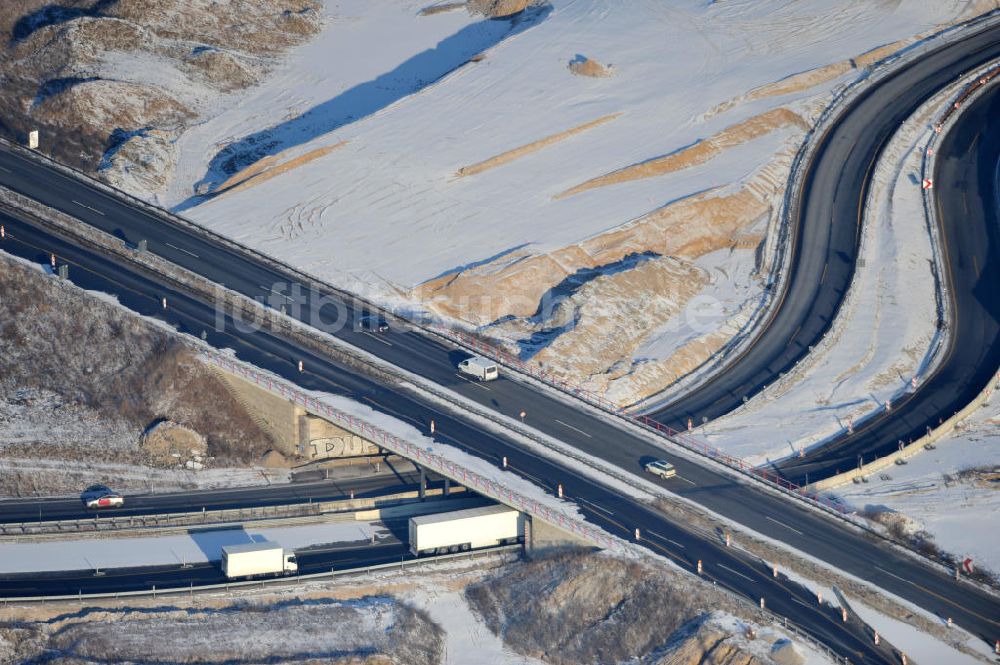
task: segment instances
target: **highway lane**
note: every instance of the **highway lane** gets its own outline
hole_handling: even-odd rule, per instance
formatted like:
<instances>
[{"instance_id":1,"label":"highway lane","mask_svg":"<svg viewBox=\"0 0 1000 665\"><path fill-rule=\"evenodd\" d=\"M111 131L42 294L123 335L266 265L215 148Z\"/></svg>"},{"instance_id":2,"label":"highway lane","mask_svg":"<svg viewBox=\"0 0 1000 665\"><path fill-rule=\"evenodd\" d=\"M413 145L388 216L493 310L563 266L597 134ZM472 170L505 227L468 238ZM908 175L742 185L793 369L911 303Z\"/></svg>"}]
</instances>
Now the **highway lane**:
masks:
<instances>
[{"instance_id":1,"label":"highway lane","mask_svg":"<svg viewBox=\"0 0 1000 665\"><path fill-rule=\"evenodd\" d=\"M224 333L209 332L208 342L235 350L238 356L297 382L305 388L354 396L391 415L424 428L431 418L437 422L435 438L497 463L506 455L514 471L552 491L561 482L569 496L579 500L594 522L626 536L637 526L650 532L650 546L671 547L670 543L681 543L685 551L677 553L693 569L700 557L711 571L713 562L728 562L716 574L727 575L727 585L757 601L761 594L777 602L788 591L777 582L761 580L761 566L730 559L732 550L660 512L584 478L573 466L542 458L504 436L484 429L477 423L443 410L438 404L422 402L405 393L376 384L324 356L301 349L267 331L240 333L230 324ZM988 618L1000 609L997 599L953 582L948 576L829 521L806 509L718 474L697 486L688 476L707 472L700 466L678 457L679 477L664 483L668 488L727 508L735 519L761 525L762 529L851 573L870 580L942 616L954 616L956 621L987 641L1000 627ZM135 266L119 264L67 243L59 249L71 264L71 277L79 283L106 288L125 303L149 314L157 313L193 332L212 326L214 309L135 274ZM8 238L3 248L45 261L48 255L38 249L61 241L7 216ZM594 436L629 437L611 424L596 418ZM629 471L639 468L633 452L623 451L619 460ZM659 454L659 448L641 438L632 436L634 444L651 454ZM271 488L247 489L248 500L256 501ZM886 570L899 571L890 578L873 566L872 561L882 561ZM165 292L171 305L164 314L159 308L159 298ZM817 627L828 624L828 617L816 616L813 621ZM297 360L303 358L306 372L298 373ZM499 381L485 386L492 389L512 382ZM571 411L573 407L557 402L553 405ZM92 270L111 279L91 274Z\"/></svg>"},{"instance_id":2,"label":"highway lane","mask_svg":"<svg viewBox=\"0 0 1000 665\"><path fill-rule=\"evenodd\" d=\"M62 520L98 519L198 511L204 508L208 510L235 509L349 499L352 495L356 498L374 498L402 492L419 490L419 473L407 472L399 476L385 475L304 483L284 483L257 487L262 491L255 493L252 488L220 489L164 493L124 494L125 504L122 508L87 510L79 498L57 498L0 500L0 523L11 523ZM445 483L439 478L433 475L426 486L439 489Z\"/></svg>"},{"instance_id":3,"label":"highway lane","mask_svg":"<svg viewBox=\"0 0 1000 665\"><path fill-rule=\"evenodd\" d=\"M271 292L264 286L289 279L215 246L87 186L8 152L0 155L9 172L0 181L133 242L146 237L152 250L255 297ZM463 382L454 375L454 352L422 336L404 333L383 339L347 330L339 332L342 337L407 369L447 384L461 393L510 415L527 409L529 424L633 472L644 456L660 454L658 448L611 425L516 382L502 381L485 386ZM798 546L827 560L863 576L872 574L869 563L876 550L853 550L857 537L796 506L789 506L757 489L740 486L700 465L678 460L682 476L673 485L674 489L758 531ZM349 375L338 375L335 389L364 398L364 393L344 387L353 382ZM816 544L817 533L832 534L831 543ZM308 317L316 308L311 298L300 316ZM410 415L414 422L426 422L426 410L420 415ZM834 547L846 536L852 547ZM875 573L883 587L893 581ZM926 572L916 567L917 579ZM778 524L764 518L774 516ZM146 295L151 302L159 299ZM945 595L956 595L953 589ZM983 629L994 630L992 624Z\"/></svg>"},{"instance_id":4,"label":"highway lane","mask_svg":"<svg viewBox=\"0 0 1000 665\"><path fill-rule=\"evenodd\" d=\"M521 382L503 382L487 386L466 382L455 374L454 367L461 354L423 335L409 333L382 337L352 329L363 308L344 307L338 294L309 291L286 300L273 292L287 294L296 277L167 221L136 208L129 203L14 152L0 151L1 183L131 242L148 241L149 250L251 297L287 305L288 312L402 368L439 383L483 405L511 416L526 410L530 423L542 431L621 465L629 455L628 470L637 470L636 460L649 451L618 431L608 432L593 417ZM765 346L759 346L738 368L724 375L730 384L741 376L755 384L768 383L756 379L776 376L782 369L772 363L763 374L748 374L752 358L768 358L767 348L785 353L804 353L806 332L818 335L828 324L845 289L833 284L846 284L853 269L858 225L849 214L863 198L866 176L878 144L912 107L949 77L995 55L998 48L995 29L950 46L906 68L862 98L829 135L804 193L803 231L796 235L792 288L780 310L812 317L810 326L798 325L794 344L783 343L781 330L790 331L792 323L773 326ZM856 453L834 453L831 447L809 455L811 480L836 472ZM686 413L698 419L708 411L696 406L709 392L721 390L719 382L715 388L699 390L671 408L677 417L660 419L683 426ZM870 441L858 440L864 456L898 445L894 432L875 433ZM721 400L710 400L718 414L753 391L725 388ZM691 470L687 475L697 487L714 485L712 471ZM839 208L824 216L822 202L832 194ZM812 464L822 455L830 456L830 464ZM805 470L790 476L804 482ZM863 141L852 140L853 133L862 131ZM711 508L730 514L716 502ZM892 111L884 119L881 114L884 106ZM701 492L688 492L701 502Z\"/></svg>"},{"instance_id":5,"label":"highway lane","mask_svg":"<svg viewBox=\"0 0 1000 665\"><path fill-rule=\"evenodd\" d=\"M973 401L994 377L1000 364L1000 192L997 180L1000 150L1000 87L995 84L963 110L962 119L938 144L936 171L932 176L943 245L948 248L947 279L954 300L949 342L940 370L927 377L918 390L896 401L891 412L857 425L854 434L821 446L803 460L791 459L779 465L781 472L791 478L819 478L896 451L900 442L909 443Z\"/></svg>"},{"instance_id":6,"label":"highway lane","mask_svg":"<svg viewBox=\"0 0 1000 665\"><path fill-rule=\"evenodd\" d=\"M994 29L956 42L910 64L874 86L844 111L822 140L801 187L798 219L793 220L794 236L787 287L776 310L751 347L710 381L647 415L678 430L685 429L688 418L699 424L703 417L712 420L730 412L794 367L823 338L835 319L853 277L860 240L862 218L873 171L885 144L906 119L928 99L964 74L1000 57L1000 30ZM837 440L807 453L805 460L791 460L781 468L791 481L804 485L806 470L815 481L856 466L859 453L870 458L896 451L899 439L905 440L958 410L985 386L985 375L997 370L995 356L975 358L968 354L951 354L950 379L919 387L919 393L929 395L903 413L894 413L890 423L871 423L864 433ZM966 306L976 307L975 299L968 298L984 280L966 278L964 271L972 266L953 271L952 292L960 298L956 314L971 321L958 323L959 330L983 318L977 311L967 312ZM947 246L952 266L962 265L963 257L979 254L985 261L984 233L951 234ZM964 180L949 176L955 160L941 160L945 177L936 179L938 196L958 201ZM985 120L981 115L960 120L958 132L978 131ZM985 331L969 341L982 345L993 341ZM975 225L966 219L962 227L979 226L982 215L974 215ZM976 161L970 154L967 163Z\"/></svg>"},{"instance_id":7,"label":"highway lane","mask_svg":"<svg viewBox=\"0 0 1000 665\"><path fill-rule=\"evenodd\" d=\"M217 561L181 565L112 568L100 570L56 571L37 573L8 574L0 576L0 598L67 595L94 593L117 593L155 589L188 588L228 582ZM300 574L327 572L333 569L342 570L364 566L398 562L415 558L409 553L406 545L393 538L388 538L373 545L368 541L338 544L337 548L308 548L296 552Z\"/></svg>"},{"instance_id":8,"label":"highway lane","mask_svg":"<svg viewBox=\"0 0 1000 665\"><path fill-rule=\"evenodd\" d=\"M698 541L686 543L651 532L645 540L651 548L685 565L696 566L698 558L704 558L704 578L739 594L752 598L764 597L767 607L782 616L793 617L796 625L814 624L818 638L855 663L898 663L886 645L875 647L864 624L852 617L847 625L843 624L839 612L829 605L820 606L811 592L783 576L774 578L768 567L735 549L719 545L700 547ZM0 575L0 598L51 595L75 595L81 593L114 593L149 590L184 589L227 582L216 561L186 565L155 566ZM295 551L301 574L315 573L410 560L414 558L408 551L408 544L387 534L374 543L363 541L305 548ZM584 510L611 530L619 529L614 520L602 519L599 512L584 506ZM643 519L630 505L622 505L624 518ZM397 520L390 533L406 534L405 520Z\"/></svg>"}]
</instances>

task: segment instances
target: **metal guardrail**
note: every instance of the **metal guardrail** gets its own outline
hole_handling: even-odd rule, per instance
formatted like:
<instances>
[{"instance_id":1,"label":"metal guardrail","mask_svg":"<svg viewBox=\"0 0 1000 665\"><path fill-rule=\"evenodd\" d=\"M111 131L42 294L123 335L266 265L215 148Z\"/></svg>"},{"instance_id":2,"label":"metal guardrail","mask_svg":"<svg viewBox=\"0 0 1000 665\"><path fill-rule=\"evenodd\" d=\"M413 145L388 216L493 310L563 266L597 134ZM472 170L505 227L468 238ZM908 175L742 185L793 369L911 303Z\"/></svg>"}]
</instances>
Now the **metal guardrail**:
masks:
<instances>
[{"instance_id":1,"label":"metal guardrail","mask_svg":"<svg viewBox=\"0 0 1000 665\"><path fill-rule=\"evenodd\" d=\"M555 390L581 400L608 413L644 427L648 431L664 437L694 453L725 465L747 477L763 482L784 492L815 504L829 512L844 514L842 507L819 495L810 495L797 486L765 469L758 469L717 449L658 423L644 416L633 417L612 402L580 387L571 385L532 367L498 348L462 331L444 326L431 326L409 321L415 327L492 358L507 367L530 377ZM124 199L149 214L163 218L191 233L244 255L278 273L284 273L318 290L335 294L346 302L352 300L373 311L390 314L374 303L318 280L291 266L140 199L124 191L95 179L78 170L60 163L40 153L0 138L0 144L12 151L44 162L55 169L78 179L85 180L97 188ZM882 61L870 70L879 72L879 76L864 76L845 87L823 113L820 120L810 131L793 165L793 186L786 191L783 215L787 218L795 201L791 193L796 183L796 175L808 156L815 148L813 136L822 135L823 127L831 121L837 111L873 80L889 73L885 69L903 56L894 55ZM999 11L947 30L934 37L942 38L983 23Z\"/></svg>"},{"instance_id":2,"label":"metal guardrail","mask_svg":"<svg viewBox=\"0 0 1000 665\"><path fill-rule=\"evenodd\" d=\"M412 559L403 559L398 563L387 563L301 575L267 578L202 585L191 584L187 587L173 587L158 589L153 585L152 589L120 592L90 593L80 593L73 595L10 597L0 598L4 606L14 603L20 604L93 600L117 600L122 598L153 597L183 594L206 593L217 591L229 592L235 590L256 588L261 589L279 586L294 586L306 581L373 573L382 570L399 570L418 565L452 560L485 558L522 550L523 545L518 544L451 554L428 556Z\"/></svg>"},{"instance_id":3,"label":"metal guardrail","mask_svg":"<svg viewBox=\"0 0 1000 665\"><path fill-rule=\"evenodd\" d=\"M663 437L702 457L715 461L745 476L759 481L789 496L802 500L868 531L867 525L851 517L845 507L813 489L795 484L763 467L757 467L684 433L664 425L644 415L635 415L598 395L567 383L531 366L501 349L461 330L440 327L435 329L438 334L476 353L482 354L507 367L532 378L562 393L581 400L612 415L642 427ZM820 119L809 131L793 163L792 173L783 204L784 228L797 203L794 194L800 189L803 167L817 148L816 138L823 136L844 106L854 102L871 84L894 74L897 65L925 52L942 47L963 36L970 29L999 22L1000 10L995 10L961 24L948 28L925 40L921 45L890 56L869 68L868 73L842 88L821 115ZM946 114L946 118L959 107L954 105ZM968 94L958 99L959 106ZM988 78L976 84L986 85Z\"/></svg>"},{"instance_id":4,"label":"metal guardrail","mask_svg":"<svg viewBox=\"0 0 1000 665\"><path fill-rule=\"evenodd\" d=\"M933 177L936 165L936 147L940 139L958 119L961 109L986 89L1000 74L1000 65L994 63L976 73L973 81L963 86L959 91L948 96L945 110L934 120L929 140L924 147L921 168L921 180L931 185L923 189L923 205L932 243L940 247L939 233L941 226L933 200ZM976 398L937 427L928 427L927 434L915 441L901 442L899 450L840 474L811 484L810 488L818 492L827 490L865 477L903 461L925 449L926 445L939 439L953 429L956 423L968 417L990 397L1000 377L999 371ZM936 260L932 265L932 272L937 286L936 295L937 323L939 330L944 330L948 319L942 293L948 288ZM884 405L865 414L853 426L858 427L871 418L887 413L890 407ZM890 397L890 404L895 402L902 393L898 392Z\"/></svg>"},{"instance_id":5,"label":"metal guardrail","mask_svg":"<svg viewBox=\"0 0 1000 665\"><path fill-rule=\"evenodd\" d=\"M292 520L308 517L319 517L367 510L387 508L407 504L407 500L417 498L420 493L416 490L381 496L314 501L310 500L270 506L256 506L244 508L230 508L145 515L103 515L95 514L92 518L0 523L0 539L23 536L109 533L120 530L161 529L211 524L244 523L257 521ZM441 488L428 488L424 495L428 497L439 497L444 494ZM464 494L465 487L453 486L449 491L455 494Z\"/></svg>"},{"instance_id":6,"label":"metal guardrail","mask_svg":"<svg viewBox=\"0 0 1000 665\"><path fill-rule=\"evenodd\" d=\"M843 507L824 503L824 497L808 494L796 486L764 470L759 470L714 448L693 439L687 442L682 434L658 424L651 425L649 419L631 418L619 407L578 387L563 384L544 374L532 371L521 362L502 357L500 350L460 331L431 327L411 321L411 325L427 333L447 339L453 343L492 356L503 364L559 391L670 440L691 451L791 496L805 501L862 528L868 529L845 514ZM45 156L0 138L0 143L12 151L47 163L53 168L78 179L87 181L97 188L129 201L136 207L236 252L251 256L256 261L277 272L292 276L318 290L336 294L347 300L352 300L373 311L387 313L384 309L358 296L321 282L291 266L150 204L136 197ZM823 118L810 133L815 135L825 119L829 117L865 85L891 73L888 68L907 55L897 54L882 61L870 70L869 75L858 79L838 93L838 98L824 111ZM946 30L925 41L935 41L934 48L938 46L937 40L961 37L969 28L990 22L1000 16L1000 11L995 11ZM809 149L811 135L797 154L796 163L802 162ZM415 455L424 452L416 448ZM498 495L489 494L503 501Z\"/></svg>"},{"instance_id":7,"label":"metal guardrail","mask_svg":"<svg viewBox=\"0 0 1000 665\"><path fill-rule=\"evenodd\" d=\"M424 448L396 436L377 426L351 414L346 413L297 388L290 382L206 347L201 353L204 359L219 367L328 420L365 439L421 464L437 473L457 481L466 487L568 531L588 541L610 550L621 551L621 541L579 519L506 487L501 483L459 465L434 452L432 447Z\"/></svg>"}]
</instances>

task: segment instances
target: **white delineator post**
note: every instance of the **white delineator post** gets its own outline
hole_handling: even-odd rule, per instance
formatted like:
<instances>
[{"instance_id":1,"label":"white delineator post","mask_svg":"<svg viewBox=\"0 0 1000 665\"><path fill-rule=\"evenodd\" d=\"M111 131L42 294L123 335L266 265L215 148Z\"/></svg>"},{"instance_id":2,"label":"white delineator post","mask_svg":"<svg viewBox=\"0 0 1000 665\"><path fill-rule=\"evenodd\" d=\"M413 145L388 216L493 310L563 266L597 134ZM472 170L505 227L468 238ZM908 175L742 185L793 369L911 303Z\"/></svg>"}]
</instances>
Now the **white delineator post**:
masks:
<instances>
[{"instance_id":1,"label":"white delineator post","mask_svg":"<svg viewBox=\"0 0 1000 665\"><path fill-rule=\"evenodd\" d=\"M31 130L28 135L28 145L29 149L37 149L39 145L39 134L38 130Z\"/></svg>"}]
</instances>

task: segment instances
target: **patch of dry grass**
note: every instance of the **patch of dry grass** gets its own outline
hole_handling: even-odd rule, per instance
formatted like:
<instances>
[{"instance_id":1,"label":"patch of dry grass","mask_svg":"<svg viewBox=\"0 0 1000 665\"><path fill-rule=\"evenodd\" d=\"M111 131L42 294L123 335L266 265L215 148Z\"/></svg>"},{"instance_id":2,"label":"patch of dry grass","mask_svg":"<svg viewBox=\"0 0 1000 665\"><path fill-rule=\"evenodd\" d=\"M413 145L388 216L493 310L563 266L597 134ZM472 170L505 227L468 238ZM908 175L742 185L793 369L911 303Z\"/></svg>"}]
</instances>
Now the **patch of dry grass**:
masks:
<instances>
[{"instance_id":1,"label":"patch of dry grass","mask_svg":"<svg viewBox=\"0 0 1000 665\"><path fill-rule=\"evenodd\" d=\"M598 126L609 122L619 117L621 112L603 116L599 118L519 147L474 164L460 168L455 174L459 177L471 176L510 162Z\"/></svg>"},{"instance_id":2,"label":"patch of dry grass","mask_svg":"<svg viewBox=\"0 0 1000 665\"><path fill-rule=\"evenodd\" d=\"M274 444L226 390L219 380L176 338L117 307L0 255L0 309L6 313L0 321L0 335L5 353L0 354L0 390L6 395L19 388L35 388L52 391L71 403L84 405L113 419L126 421L141 429L164 417L193 429L207 438L211 454L225 461L246 463L256 459Z\"/></svg>"},{"instance_id":3,"label":"patch of dry grass","mask_svg":"<svg viewBox=\"0 0 1000 665\"><path fill-rule=\"evenodd\" d=\"M495 576L466 588L466 598L492 631L503 638L505 643L519 653L541 659L554 665L633 662L646 657L669 642L672 635L705 614L708 609L739 612L736 601L713 589L665 568L590 553L570 552L545 557L523 564L514 565Z\"/></svg>"},{"instance_id":4,"label":"patch of dry grass","mask_svg":"<svg viewBox=\"0 0 1000 665\"><path fill-rule=\"evenodd\" d=\"M577 57L570 61L567 68L575 75L597 78L607 77L612 75L612 69L588 57Z\"/></svg>"},{"instance_id":5,"label":"patch of dry grass","mask_svg":"<svg viewBox=\"0 0 1000 665\"><path fill-rule=\"evenodd\" d=\"M230 177L215 190L216 193L230 193L242 190L264 182L284 173L295 169L322 157L346 145L348 141L342 141L335 144L314 149L280 164L281 154L266 157Z\"/></svg>"},{"instance_id":6,"label":"patch of dry grass","mask_svg":"<svg viewBox=\"0 0 1000 665\"><path fill-rule=\"evenodd\" d=\"M199 663L203 664L300 662L339 665L437 665L443 654L443 631L425 612L391 596L377 595L346 602L329 599L300 600L294 597L276 601L246 600L215 607L184 608L161 604L140 612L123 609L108 609L67 613L51 621L0 623L0 662L25 662L44 657L44 662L67 664L126 662Z\"/></svg>"},{"instance_id":7,"label":"patch of dry grass","mask_svg":"<svg viewBox=\"0 0 1000 665\"><path fill-rule=\"evenodd\" d=\"M780 108L768 111L731 126L712 136L689 147L664 156L655 158L593 178L556 195L554 199L561 199L592 189L625 182L664 175L705 163L729 148L744 144L781 128L795 126L804 130L809 128L807 124L799 115L786 109Z\"/></svg>"},{"instance_id":8,"label":"patch of dry grass","mask_svg":"<svg viewBox=\"0 0 1000 665\"><path fill-rule=\"evenodd\" d=\"M424 8L419 11L417 15L424 16L429 16L461 9L466 7L466 2L462 1L463 2L446 2L441 4L433 5Z\"/></svg>"}]
</instances>

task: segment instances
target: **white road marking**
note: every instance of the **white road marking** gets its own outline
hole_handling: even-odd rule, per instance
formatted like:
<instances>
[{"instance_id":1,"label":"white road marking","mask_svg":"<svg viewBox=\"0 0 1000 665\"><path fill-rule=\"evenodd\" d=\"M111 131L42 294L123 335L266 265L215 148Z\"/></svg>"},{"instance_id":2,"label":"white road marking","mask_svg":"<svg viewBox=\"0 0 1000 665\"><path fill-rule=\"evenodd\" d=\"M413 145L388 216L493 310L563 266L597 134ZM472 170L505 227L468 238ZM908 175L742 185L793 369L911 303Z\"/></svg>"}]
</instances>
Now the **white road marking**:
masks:
<instances>
[{"instance_id":1,"label":"white road marking","mask_svg":"<svg viewBox=\"0 0 1000 665\"><path fill-rule=\"evenodd\" d=\"M479 381L475 381L468 379L460 373L455 374L464 381L468 383L487 391L492 391L488 387L484 385Z\"/></svg>"},{"instance_id":2,"label":"white road marking","mask_svg":"<svg viewBox=\"0 0 1000 665\"><path fill-rule=\"evenodd\" d=\"M72 199L72 202L82 207L90 210L94 212L103 216L106 214L101 211L96 209L88 205Z\"/></svg>"},{"instance_id":3,"label":"white road marking","mask_svg":"<svg viewBox=\"0 0 1000 665\"><path fill-rule=\"evenodd\" d=\"M577 498L577 500L590 506L595 509L600 511L608 515L613 516L614 514L613 512L594 503L586 499L581 498Z\"/></svg>"},{"instance_id":4,"label":"white road marking","mask_svg":"<svg viewBox=\"0 0 1000 665\"><path fill-rule=\"evenodd\" d=\"M910 584L910 580L906 579L888 571L878 566L875 566L878 570L899 580Z\"/></svg>"},{"instance_id":5,"label":"white road marking","mask_svg":"<svg viewBox=\"0 0 1000 665\"><path fill-rule=\"evenodd\" d=\"M564 422L558 419L555 419L555 423L556 422L589 438L593 436L586 432Z\"/></svg>"},{"instance_id":6,"label":"white road marking","mask_svg":"<svg viewBox=\"0 0 1000 665\"><path fill-rule=\"evenodd\" d=\"M806 603L794 596L791 596L791 600L803 606L811 609L811 608L815 607L814 605Z\"/></svg>"},{"instance_id":7,"label":"white road marking","mask_svg":"<svg viewBox=\"0 0 1000 665\"><path fill-rule=\"evenodd\" d=\"M800 535L804 535L802 532L784 523L769 516L765 516L766 519L786 528Z\"/></svg>"},{"instance_id":8,"label":"white road marking","mask_svg":"<svg viewBox=\"0 0 1000 665\"><path fill-rule=\"evenodd\" d=\"M5 173L10 173L12 172L8 169L3 167L0 167L0 171L7 172Z\"/></svg>"},{"instance_id":9,"label":"white road marking","mask_svg":"<svg viewBox=\"0 0 1000 665\"><path fill-rule=\"evenodd\" d=\"M646 529L645 532L655 536L661 539L669 542L683 549L685 549L684 545L678 542L664 536L663 535L649 529Z\"/></svg>"},{"instance_id":10,"label":"white road marking","mask_svg":"<svg viewBox=\"0 0 1000 665\"><path fill-rule=\"evenodd\" d=\"M163 243L167 246L177 250L188 254L196 258L199 258L198 255L190 251L180 247L178 247L169 243Z\"/></svg>"},{"instance_id":11,"label":"white road marking","mask_svg":"<svg viewBox=\"0 0 1000 665\"><path fill-rule=\"evenodd\" d=\"M741 577L752 583L755 583L755 580L741 573L730 568L724 564L718 564L720 568L724 568L732 573Z\"/></svg>"},{"instance_id":12,"label":"white road marking","mask_svg":"<svg viewBox=\"0 0 1000 665\"><path fill-rule=\"evenodd\" d=\"M677 478L686 482L692 485L696 485L696 483L676 473L673 477Z\"/></svg>"},{"instance_id":13,"label":"white road marking","mask_svg":"<svg viewBox=\"0 0 1000 665\"><path fill-rule=\"evenodd\" d=\"M391 347L392 345L391 343L372 333L367 331L361 331L366 335L379 342Z\"/></svg>"}]
</instances>

